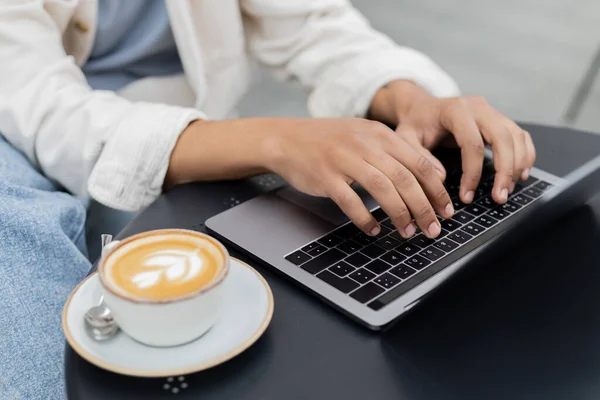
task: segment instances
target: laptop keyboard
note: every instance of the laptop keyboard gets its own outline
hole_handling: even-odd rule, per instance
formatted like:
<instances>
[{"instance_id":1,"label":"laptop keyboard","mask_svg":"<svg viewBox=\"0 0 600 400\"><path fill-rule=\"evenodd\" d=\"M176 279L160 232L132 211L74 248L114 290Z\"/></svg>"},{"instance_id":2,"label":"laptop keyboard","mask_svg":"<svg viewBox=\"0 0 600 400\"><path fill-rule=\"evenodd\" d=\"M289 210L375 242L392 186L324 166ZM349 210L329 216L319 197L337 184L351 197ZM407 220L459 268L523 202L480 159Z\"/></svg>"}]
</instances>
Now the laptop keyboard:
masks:
<instances>
[{"instance_id":1,"label":"laptop keyboard","mask_svg":"<svg viewBox=\"0 0 600 400\"><path fill-rule=\"evenodd\" d=\"M493 186L494 172L492 165L488 162L484 169L482 181L476 191L473 203L469 205L464 204L458 199L460 176L460 169L448 174L446 187L454 205L455 213L452 219L445 220L441 219L442 233L435 239L428 238L419 232L409 240L401 237L383 210L378 208L371 212L381 225L381 233L376 237L367 236L351 223L347 223L322 237L285 256L287 260L361 303L369 303L370 308L379 309L382 305L374 301L387 292L404 284L428 269L436 262L502 221L510 217L539 198L554 185L550 183L531 177L526 181L518 183L506 204L500 206L491 199L491 190Z\"/></svg>"}]
</instances>

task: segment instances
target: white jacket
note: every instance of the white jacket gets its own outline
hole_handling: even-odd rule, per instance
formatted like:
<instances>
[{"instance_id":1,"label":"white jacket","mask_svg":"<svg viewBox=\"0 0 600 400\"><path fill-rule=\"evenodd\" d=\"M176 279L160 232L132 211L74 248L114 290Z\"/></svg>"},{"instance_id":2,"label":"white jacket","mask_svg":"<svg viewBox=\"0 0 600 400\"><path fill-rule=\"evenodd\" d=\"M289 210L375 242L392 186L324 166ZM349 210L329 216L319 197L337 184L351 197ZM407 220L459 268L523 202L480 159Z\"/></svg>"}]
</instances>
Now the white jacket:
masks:
<instances>
[{"instance_id":1,"label":"white jacket","mask_svg":"<svg viewBox=\"0 0 600 400\"><path fill-rule=\"evenodd\" d=\"M112 92L90 90L80 69L90 53L96 29L97 0L0 0L0 132L12 145L20 150L46 175L76 195L88 195L111 207L127 210L136 210L148 204L160 194L171 151L180 134L190 121L200 118L225 119L250 84L250 57L271 68L281 77L298 79L310 92L308 108L312 115L318 117L364 116L374 93L387 82L394 79L411 79L438 97L454 95L459 91L453 81L427 57L411 49L397 46L388 38L372 29L362 15L346 0L166 0L172 28L189 86L195 100L191 108L151 102L132 101Z\"/></svg>"}]
</instances>

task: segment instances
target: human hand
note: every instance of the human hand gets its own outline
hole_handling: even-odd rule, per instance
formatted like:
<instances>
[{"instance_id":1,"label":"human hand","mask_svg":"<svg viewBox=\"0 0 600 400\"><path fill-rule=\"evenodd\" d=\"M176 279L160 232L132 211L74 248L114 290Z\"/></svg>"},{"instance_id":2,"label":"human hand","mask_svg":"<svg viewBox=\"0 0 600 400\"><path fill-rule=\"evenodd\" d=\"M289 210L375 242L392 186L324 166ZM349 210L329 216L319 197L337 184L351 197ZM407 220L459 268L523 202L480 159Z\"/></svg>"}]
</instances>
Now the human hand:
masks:
<instances>
[{"instance_id":1,"label":"human hand","mask_svg":"<svg viewBox=\"0 0 600 400\"><path fill-rule=\"evenodd\" d=\"M443 185L442 180L429 159L416 150L392 130L380 123L363 119L268 119L268 127L260 128L277 133L270 136L267 154L267 168L283 177L296 189L311 195L331 198L352 221L356 225L367 234L376 235L381 231L378 224L351 186L356 181L374 197L403 237L408 238L416 232L412 219L429 238L438 237L441 227L435 212L445 218L450 218L454 212L451 200Z\"/></svg>"},{"instance_id":2,"label":"human hand","mask_svg":"<svg viewBox=\"0 0 600 400\"><path fill-rule=\"evenodd\" d=\"M473 96L438 99L432 96L423 89L408 81L395 81L388 84L377 93L371 104L370 116L396 127L396 133L429 159L442 176L446 174L442 165L429 151L442 142L456 145L461 149L463 174L460 185L460 200L467 204L472 202L481 176L486 143L491 145L496 173L492 193L493 199L499 204L505 203L519 179L527 179L536 157L535 149L530 134L489 105L483 97Z\"/></svg>"}]
</instances>

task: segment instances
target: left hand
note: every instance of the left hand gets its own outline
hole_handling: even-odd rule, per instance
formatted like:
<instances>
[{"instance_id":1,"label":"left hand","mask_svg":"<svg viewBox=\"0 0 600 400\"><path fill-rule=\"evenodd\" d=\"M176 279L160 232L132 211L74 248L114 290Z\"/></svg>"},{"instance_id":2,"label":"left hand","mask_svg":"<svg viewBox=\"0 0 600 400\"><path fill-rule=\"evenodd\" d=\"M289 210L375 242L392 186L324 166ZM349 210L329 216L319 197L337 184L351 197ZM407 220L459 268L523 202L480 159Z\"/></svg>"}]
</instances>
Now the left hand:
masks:
<instances>
[{"instance_id":1,"label":"left hand","mask_svg":"<svg viewBox=\"0 0 600 400\"><path fill-rule=\"evenodd\" d=\"M491 145L496 173L492 194L494 201L501 204L505 203L519 179L527 179L536 157L535 150L530 134L521 128L514 122L491 107L483 97L474 96L447 98L436 98L410 81L399 80L391 82L377 92L371 104L370 117L391 125L397 126L396 132L431 161L443 180L446 173L441 163L429 151L439 144L448 141L454 142L461 149L463 174L460 185L460 200L468 204L473 201L474 193L480 181L484 157L484 149L487 144Z\"/></svg>"}]
</instances>

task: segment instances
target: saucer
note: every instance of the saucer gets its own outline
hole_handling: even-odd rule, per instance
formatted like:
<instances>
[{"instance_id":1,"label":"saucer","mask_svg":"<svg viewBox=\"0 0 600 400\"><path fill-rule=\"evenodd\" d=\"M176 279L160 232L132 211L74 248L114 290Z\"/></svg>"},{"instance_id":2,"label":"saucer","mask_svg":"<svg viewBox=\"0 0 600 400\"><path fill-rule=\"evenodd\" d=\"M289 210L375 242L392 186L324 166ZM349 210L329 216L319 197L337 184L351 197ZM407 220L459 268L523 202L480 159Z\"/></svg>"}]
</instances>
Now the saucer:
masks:
<instances>
[{"instance_id":1,"label":"saucer","mask_svg":"<svg viewBox=\"0 0 600 400\"><path fill-rule=\"evenodd\" d=\"M63 310L62 323L66 338L71 347L83 358L99 367L120 374L143 377L164 377L194 373L220 364L234 357L251 346L265 331L272 317L274 304L271 290L264 278L250 266L231 257L230 271L223 284L225 292L222 314L216 324L202 337L190 343L178 346L161 348L148 346L135 341L122 331L118 332L116 336L104 342L96 342L87 335L84 325L84 315L87 310L98 303L99 287L100 283L96 272L79 284L67 301Z\"/></svg>"}]
</instances>

